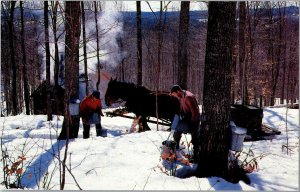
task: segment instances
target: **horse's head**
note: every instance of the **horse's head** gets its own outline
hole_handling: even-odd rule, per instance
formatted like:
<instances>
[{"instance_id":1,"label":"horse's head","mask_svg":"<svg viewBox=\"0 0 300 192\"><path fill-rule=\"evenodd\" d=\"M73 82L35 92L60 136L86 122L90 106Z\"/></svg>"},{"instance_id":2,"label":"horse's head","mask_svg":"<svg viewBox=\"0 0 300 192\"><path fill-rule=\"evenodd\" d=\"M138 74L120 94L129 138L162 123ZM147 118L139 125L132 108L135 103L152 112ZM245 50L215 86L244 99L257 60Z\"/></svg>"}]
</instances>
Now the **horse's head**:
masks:
<instances>
[{"instance_id":1,"label":"horse's head","mask_svg":"<svg viewBox=\"0 0 300 192\"><path fill-rule=\"evenodd\" d=\"M110 105L118 100L120 96L119 92L120 92L117 80L111 78L108 84L107 90L105 96L105 102L107 106L111 106Z\"/></svg>"}]
</instances>

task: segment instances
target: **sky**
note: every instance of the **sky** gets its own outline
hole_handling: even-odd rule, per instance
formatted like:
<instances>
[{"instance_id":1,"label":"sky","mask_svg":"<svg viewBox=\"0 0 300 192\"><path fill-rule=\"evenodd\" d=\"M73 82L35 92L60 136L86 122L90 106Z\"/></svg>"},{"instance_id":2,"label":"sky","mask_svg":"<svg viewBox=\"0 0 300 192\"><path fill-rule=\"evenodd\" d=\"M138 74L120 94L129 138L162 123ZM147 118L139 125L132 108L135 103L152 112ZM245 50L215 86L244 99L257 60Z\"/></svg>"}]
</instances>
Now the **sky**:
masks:
<instances>
[{"instance_id":1,"label":"sky","mask_svg":"<svg viewBox=\"0 0 300 192\"><path fill-rule=\"evenodd\" d=\"M79 137L70 141L68 153L67 166L71 170L72 176L67 170L65 190L79 190L79 186L85 190L193 190L216 191L220 190L235 191L249 190L254 191L299 191L299 110L281 107L264 108L263 123L282 133L266 140L251 142L243 142L242 156L238 159L243 162L246 153L251 154L245 161L256 159L259 167L252 172L247 174L251 181L250 186L242 181L236 184L230 183L219 177L203 178L198 178L194 176L188 177L196 168L198 164L191 164L187 165L177 164L177 169L175 176L170 176L167 162L161 159L161 153L162 141L167 139L169 132L163 131L169 127L159 126L157 132L155 124L149 124L151 131L126 134L132 123L132 119L106 116L102 118L102 125L107 131L107 137L96 137L95 127L91 126L90 139L83 139L81 122L80 124ZM0 127L2 148L7 150L9 158L16 162L19 156L25 156L23 171L24 175L21 180L22 185L30 190L37 189L59 190L59 177L58 154L63 157L65 149L65 142L55 140L60 132L63 120L63 116L54 116L53 121L49 122L46 115L23 115L0 117ZM187 153L187 147L186 143L192 138L188 134L183 136L181 141L186 148L181 150ZM283 146L288 144L290 149L289 154ZM2 183L4 174L0 174L0 183ZM1 191L5 189L4 185L0 184ZM104 113L113 110L105 108ZM3 165L1 161L0 168L3 171ZM12 175L11 181L15 180Z\"/></svg>"}]
</instances>

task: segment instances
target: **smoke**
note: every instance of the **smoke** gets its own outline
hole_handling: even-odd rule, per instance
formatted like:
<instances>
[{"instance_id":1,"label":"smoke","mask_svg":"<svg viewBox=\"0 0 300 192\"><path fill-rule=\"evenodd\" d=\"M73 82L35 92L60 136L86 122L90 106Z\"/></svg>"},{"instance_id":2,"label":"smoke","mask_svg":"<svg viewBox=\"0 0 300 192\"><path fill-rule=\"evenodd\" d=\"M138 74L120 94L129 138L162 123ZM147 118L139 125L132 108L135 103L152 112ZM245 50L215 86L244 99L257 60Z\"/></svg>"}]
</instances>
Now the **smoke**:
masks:
<instances>
[{"instance_id":1,"label":"smoke","mask_svg":"<svg viewBox=\"0 0 300 192\"><path fill-rule=\"evenodd\" d=\"M120 12L116 8L116 2L105 2L101 5L102 11L98 11L97 24L98 28L99 46L100 63L105 69L112 68L118 66L122 59L123 55L119 50L117 39L123 35L123 27L122 16ZM96 52L97 47L96 32L95 20L95 16L94 12L86 12L86 31L87 41L88 73L93 73L97 72L97 64L98 64ZM80 60L83 60L83 49L81 47L80 52L81 57ZM83 72L83 61L80 64L80 72Z\"/></svg>"},{"instance_id":2,"label":"smoke","mask_svg":"<svg viewBox=\"0 0 300 192\"><path fill-rule=\"evenodd\" d=\"M108 2L108 1L101 4L102 11L98 10L98 23L98 27L100 64L105 68L113 68L118 66L122 59L124 55L119 49L117 38L123 36L123 24L122 17L121 13L117 9L117 3L119 4L123 2ZM97 71L97 54L96 52L97 46L95 20L94 8L93 10L85 9L85 18L86 22L85 25L87 41L87 52L88 74L95 74ZM46 64L45 43L45 33L43 24L38 26L39 55L42 57L42 68L41 66L42 73L41 80L46 80L46 69L45 62ZM50 14L49 15L49 40L50 52L51 76L51 83L54 83L54 61L55 49L54 38ZM64 56L65 46L64 23L60 23L57 25L58 29L59 41L58 40L59 57ZM79 74L84 72L83 50L83 46L81 43L79 53L80 57L79 70ZM43 12L40 12L38 17L43 21ZM83 43L83 33L81 32L80 42ZM59 15L59 17L64 17L63 15ZM59 21L63 22L63 18Z\"/></svg>"},{"instance_id":3,"label":"smoke","mask_svg":"<svg viewBox=\"0 0 300 192\"><path fill-rule=\"evenodd\" d=\"M42 63L41 66L41 80L46 80L46 61L45 40L45 26L43 25L38 25L37 34L38 35L37 39L39 43L38 53ZM55 43L53 29L52 31L53 27L51 16L51 14L48 15L49 23L49 39L50 59L50 78L51 84L54 84L54 69L55 63L54 59L55 55ZM65 49L65 45L64 41L65 41L63 20L61 19L62 15L58 14L57 33L57 37L59 37L57 44L58 46L59 58L60 58L62 54L64 56ZM44 20L44 12L42 11L36 11L35 13L39 20L43 22Z\"/></svg>"}]
</instances>

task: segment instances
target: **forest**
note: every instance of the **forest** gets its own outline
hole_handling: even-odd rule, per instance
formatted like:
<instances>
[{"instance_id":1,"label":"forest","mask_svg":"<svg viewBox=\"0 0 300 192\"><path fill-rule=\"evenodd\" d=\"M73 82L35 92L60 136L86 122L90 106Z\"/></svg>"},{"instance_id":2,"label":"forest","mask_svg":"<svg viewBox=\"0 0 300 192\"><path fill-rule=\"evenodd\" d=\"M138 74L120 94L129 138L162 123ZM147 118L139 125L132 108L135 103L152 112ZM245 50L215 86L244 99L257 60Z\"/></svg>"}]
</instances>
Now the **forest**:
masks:
<instances>
[{"instance_id":1,"label":"forest","mask_svg":"<svg viewBox=\"0 0 300 192\"><path fill-rule=\"evenodd\" d=\"M197 95L198 99L202 104L203 85L207 28L207 10L189 11L186 27L187 31L186 36L179 36L180 30L180 8L171 6L166 2L161 2L160 12L141 12L139 18L136 12L126 10L122 2L115 1L112 6L105 2L85 2L81 3L79 54L80 73L86 73L87 79L90 74L97 74L97 69L106 71L118 80L136 83L147 87L153 90L161 90L168 91L173 84L179 84ZM273 106L276 98L280 98L280 102L287 98L293 102L299 98L298 54L299 42L299 11L297 2L251 2L239 2L236 8L232 73L232 87L230 96L233 104L238 100L248 104L258 105L260 98L265 106ZM1 6L1 106L1 115L19 114L26 111L27 114L33 113L33 100L31 96L48 76L50 84L57 86L64 86L65 28L65 2L50 2L46 9L43 2L26 1L22 2L2 1Z\"/></svg>"},{"instance_id":2,"label":"forest","mask_svg":"<svg viewBox=\"0 0 300 192\"><path fill-rule=\"evenodd\" d=\"M156 103L150 106L156 111L155 116L139 115L132 110L135 115L132 127L151 117L157 118L157 130L142 131L127 135L120 131L126 121L120 121L123 125L115 125L115 121L102 114L104 123L111 138L118 140L123 138L128 139L142 135L161 134L159 139L149 143L161 143L162 135L171 131L158 129L159 94L164 95L169 98L175 98L169 92L174 83L194 93L198 123L190 134L192 138L194 164L193 177L202 178L220 177L231 183L243 182L250 186L251 181L247 174L257 170L257 157L253 157L250 171L238 161L239 153L233 153L230 144L233 134L230 130L234 124L232 105L248 106L250 110L256 110L260 112L254 122L262 130L262 121L267 120L268 125L273 125L275 116L280 124L283 119L272 107L280 105L286 109L285 130L287 135L289 125L293 132L300 127L288 120L288 108L299 108L299 2L276 1L198 2L182 1L175 6L172 1L159 1L159 11L155 11L148 1L135 1L135 10L128 10L124 1L1 1L1 120L3 124L1 143L4 184L6 188L36 188L45 172L39 172L35 182L24 179L25 173L30 175L33 168L30 161L25 172L22 168L14 169L25 162L25 143L17 162L11 160L6 142L14 141L19 142L23 139L35 140L30 135L31 131L49 126L52 153L41 147L45 151L44 155L34 155L41 163L43 156L49 159L48 165L57 157L58 161L54 168L59 168L59 189L65 189L67 172L71 175L79 189L82 189L73 174L71 167L71 148L84 141L78 137L83 120L82 114L72 112L71 107L75 103L79 111L79 105L83 98L96 90L99 105L96 109L111 111L106 102L114 96L103 98L109 91L108 84L115 81L127 82L135 88L148 88L147 92ZM32 127L20 129L26 133L13 139L8 132L21 128L10 125L5 128L6 119L35 116L43 113L48 120L42 120ZM145 97L145 92L135 93L133 99L124 99L127 103L143 106L139 101L150 103L150 97ZM287 154L294 149L287 136L286 144L280 144ZM15 174L17 180L10 185L10 173ZM169 118L174 121L182 107ZM151 12L143 12L142 5L150 8ZM52 127L55 132L55 144L52 143ZM243 121L253 121L248 116L242 116ZM295 109L289 118L296 120ZM199 10L192 9L196 2L200 6ZM96 140L102 141L101 135L97 133ZM298 134L293 134L292 141L296 138ZM271 113L263 120L265 113ZM247 155L251 154L251 145ZM254 181L261 181L254 176ZM178 106L180 101L175 97ZM102 149L96 152L107 152ZM115 183L110 179L108 184ZM148 182L149 175L143 190ZM155 144L156 151L159 147Z\"/></svg>"}]
</instances>

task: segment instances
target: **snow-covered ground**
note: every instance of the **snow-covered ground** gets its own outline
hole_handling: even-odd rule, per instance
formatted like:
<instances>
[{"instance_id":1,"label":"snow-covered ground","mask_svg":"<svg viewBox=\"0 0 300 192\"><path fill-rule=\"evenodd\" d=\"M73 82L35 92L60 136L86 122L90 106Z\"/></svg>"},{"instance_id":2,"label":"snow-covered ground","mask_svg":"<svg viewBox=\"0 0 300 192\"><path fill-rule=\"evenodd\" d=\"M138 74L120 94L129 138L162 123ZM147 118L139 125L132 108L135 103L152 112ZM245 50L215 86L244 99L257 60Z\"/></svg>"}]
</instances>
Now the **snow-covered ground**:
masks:
<instances>
[{"instance_id":1,"label":"snow-covered ground","mask_svg":"<svg viewBox=\"0 0 300 192\"><path fill-rule=\"evenodd\" d=\"M66 163L70 171L66 173L66 181L65 190L76 190L80 188L86 190L158 190L254 190L299 191L299 110L282 108L264 108L264 114L263 123L280 131L282 135L277 135L271 140L267 140L251 142L244 142L243 152L252 150L257 160L259 166L257 170L248 174L252 184L248 185L241 181L236 184L230 183L221 178L216 177L208 178L199 178L195 177L181 178L167 175L163 168L160 156L162 142L168 137L169 132L162 131L168 127L159 126L159 132L155 124L149 124L152 130L140 133L123 134L131 126L132 120L119 117L102 117L102 126L108 130L108 137L96 137L95 127L91 126L91 135L89 139L82 139L82 124L79 131L79 138L71 140L68 146L68 158ZM63 117L56 117L49 123L45 115L18 116L0 117L0 127L2 150L8 149L6 160L18 161L18 156L27 158L23 161L23 175L21 179L22 185L29 189L59 189L59 178L58 153L63 160L65 149L65 141L56 141L57 135L60 133ZM196 168L196 164L188 167L178 167L177 174L179 175ZM1 170L0 182L4 181L4 174ZM288 144L290 150L288 154L284 146ZM3 170L3 161L0 161L0 169ZM5 189L5 185L0 185L0 189ZM187 135L187 140L190 140L190 135ZM186 141L184 135L181 141ZM5 156L2 152L1 159Z\"/></svg>"}]
</instances>

